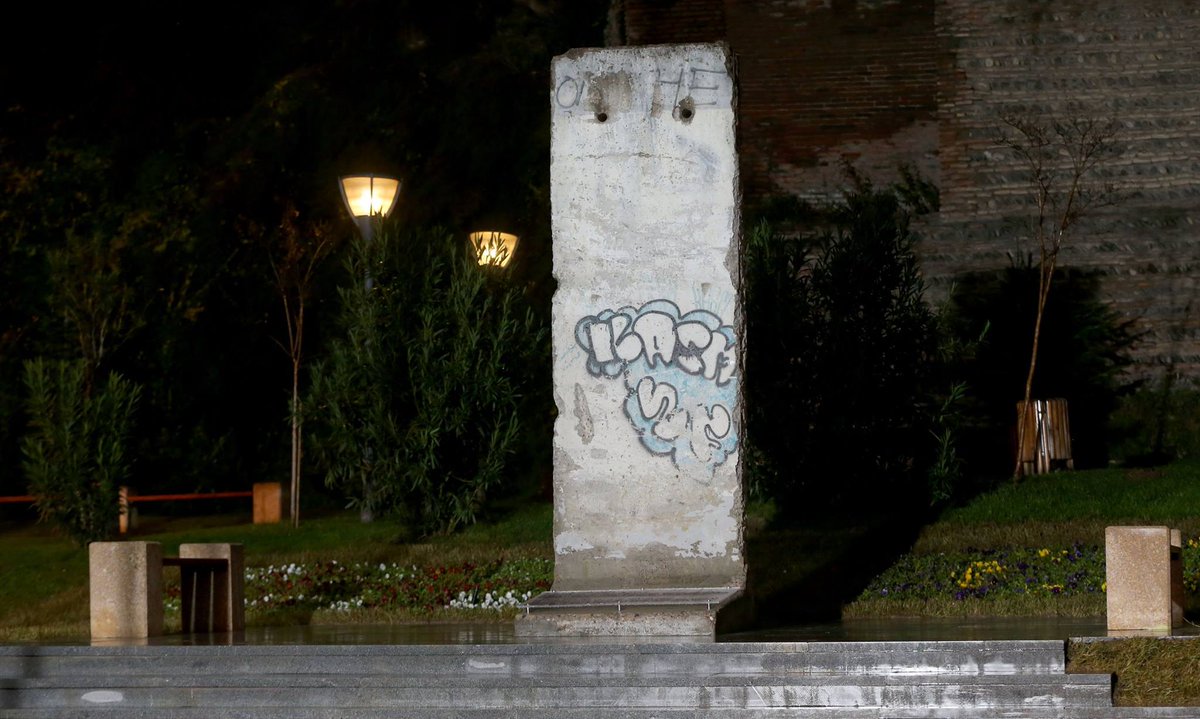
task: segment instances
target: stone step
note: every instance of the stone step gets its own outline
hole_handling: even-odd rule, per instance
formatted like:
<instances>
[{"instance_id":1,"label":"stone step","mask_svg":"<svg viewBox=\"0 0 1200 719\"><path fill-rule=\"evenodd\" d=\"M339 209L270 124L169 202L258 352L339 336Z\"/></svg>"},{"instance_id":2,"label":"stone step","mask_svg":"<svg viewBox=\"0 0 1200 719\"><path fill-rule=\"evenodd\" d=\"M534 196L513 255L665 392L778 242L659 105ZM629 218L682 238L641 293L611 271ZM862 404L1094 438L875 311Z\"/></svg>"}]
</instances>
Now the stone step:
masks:
<instances>
[{"instance_id":1,"label":"stone step","mask_svg":"<svg viewBox=\"0 0 1200 719\"><path fill-rule=\"evenodd\" d=\"M336 707L237 708L179 707L159 707L147 708L113 706L86 708L0 709L0 719L395 719L400 716L406 719L1200 719L1200 709L1175 707L1161 708L1134 707L1084 708L1038 707L1015 709L984 710L979 708L816 708L812 707L755 709L731 708L580 708L524 709L431 709L398 711L392 708Z\"/></svg>"},{"instance_id":2,"label":"stone step","mask_svg":"<svg viewBox=\"0 0 1200 719\"><path fill-rule=\"evenodd\" d=\"M638 682L616 682L600 677L497 678L493 677L325 676L266 675L227 678L159 675L103 681L33 678L0 689L0 706L12 708L120 706L131 707L346 707L422 709L525 709L605 707L648 708L693 707L715 708L876 707L974 707L984 709L1004 707L1101 707L1111 705L1111 679L1106 675L1072 675L1052 678L1008 677L936 678L930 677L770 678L749 678L742 676L681 677L646 677Z\"/></svg>"},{"instance_id":3,"label":"stone step","mask_svg":"<svg viewBox=\"0 0 1200 719\"><path fill-rule=\"evenodd\" d=\"M405 674L439 676L455 673L510 676L599 675L614 677L733 674L839 675L924 674L968 676L1061 673L1066 670L1063 641L1007 641L1003 642L834 642L800 643L637 644L531 644L419 646L324 646L320 645L254 646L29 647L15 646L0 647L0 680L28 676L35 670L37 676L109 676L153 673L228 674L392 674L402 667Z\"/></svg>"},{"instance_id":4,"label":"stone step","mask_svg":"<svg viewBox=\"0 0 1200 719\"><path fill-rule=\"evenodd\" d=\"M1008 642L874 642L668 644L662 643L621 643L410 646L400 645L309 645L0 647L0 717L194 717L318 718L391 716L537 719L587 717L639 719L689 717L823 717L829 719L994 716L1011 719L1080 716L1086 719L1118 719L1090 711L1111 709L1111 678L1105 675L1065 675L1063 641L1012 641Z\"/></svg>"}]
</instances>

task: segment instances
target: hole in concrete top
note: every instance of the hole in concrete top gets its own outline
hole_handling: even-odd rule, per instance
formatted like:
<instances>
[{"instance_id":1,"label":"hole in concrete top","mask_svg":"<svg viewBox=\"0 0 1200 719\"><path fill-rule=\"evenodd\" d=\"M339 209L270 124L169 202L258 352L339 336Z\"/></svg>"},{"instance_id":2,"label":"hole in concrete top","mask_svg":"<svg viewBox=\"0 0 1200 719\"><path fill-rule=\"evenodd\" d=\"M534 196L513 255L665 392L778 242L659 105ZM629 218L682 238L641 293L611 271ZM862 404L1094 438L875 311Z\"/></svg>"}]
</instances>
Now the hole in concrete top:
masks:
<instances>
[{"instance_id":1,"label":"hole in concrete top","mask_svg":"<svg viewBox=\"0 0 1200 719\"><path fill-rule=\"evenodd\" d=\"M679 102L676 108L676 117L686 124L691 122L694 116L694 100L690 97L686 97Z\"/></svg>"},{"instance_id":2,"label":"hole in concrete top","mask_svg":"<svg viewBox=\"0 0 1200 719\"><path fill-rule=\"evenodd\" d=\"M603 123L607 121L608 117L607 113L603 112L597 112L595 116L597 121Z\"/></svg>"}]
</instances>

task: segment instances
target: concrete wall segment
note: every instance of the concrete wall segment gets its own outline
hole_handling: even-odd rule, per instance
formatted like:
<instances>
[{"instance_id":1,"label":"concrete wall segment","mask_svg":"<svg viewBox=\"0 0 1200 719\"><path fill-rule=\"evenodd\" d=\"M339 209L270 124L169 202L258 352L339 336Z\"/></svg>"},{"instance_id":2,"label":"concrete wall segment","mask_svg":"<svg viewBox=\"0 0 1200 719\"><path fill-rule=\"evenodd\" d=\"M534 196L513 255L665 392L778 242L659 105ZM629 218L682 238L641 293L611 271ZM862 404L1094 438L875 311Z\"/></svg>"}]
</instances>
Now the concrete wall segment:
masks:
<instances>
[{"instance_id":1,"label":"concrete wall segment","mask_svg":"<svg viewBox=\"0 0 1200 719\"><path fill-rule=\"evenodd\" d=\"M559 284L553 303L554 384L559 413L555 433L555 499L556 589L615 587L740 586L744 580L741 547L741 495L738 445L741 411L738 371L743 332L737 290L739 227L734 75L728 50L721 45L684 45L574 51L555 59L550 99L552 110L551 192L555 276Z\"/></svg>"}]
</instances>

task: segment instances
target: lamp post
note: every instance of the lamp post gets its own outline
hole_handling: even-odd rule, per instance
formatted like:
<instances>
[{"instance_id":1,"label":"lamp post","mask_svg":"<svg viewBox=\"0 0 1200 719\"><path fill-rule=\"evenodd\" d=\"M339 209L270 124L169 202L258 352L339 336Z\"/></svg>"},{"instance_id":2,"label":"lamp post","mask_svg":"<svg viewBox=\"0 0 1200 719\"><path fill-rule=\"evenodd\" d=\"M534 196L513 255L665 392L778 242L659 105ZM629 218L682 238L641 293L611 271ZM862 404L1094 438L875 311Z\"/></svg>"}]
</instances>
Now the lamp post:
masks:
<instances>
[{"instance_id":1,"label":"lamp post","mask_svg":"<svg viewBox=\"0 0 1200 719\"><path fill-rule=\"evenodd\" d=\"M505 268L511 261L519 240L518 236L514 234L491 230L493 231L478 231L470 233L469 237L478 265Z\"/></svg>"},{"instance_id":2,"label":"lamp post","mask_svg":"<svg viewBox=\"0 0 1200 719\"><path fill-rule=\"evenodd\" d=\"M373 239L378 224L392 212L400 187L400 182L398 178L371 173L340 176L339 183L342 199L364 241L370 243ZM373 482L364 475L363 502L360 508L360 520L365 523L373 521ZM369 293L373 286L373 281L368 267L364 279L364 289ZM365 460L369 465L373 458L372 447L365 446Z\"/></svg>"}]
</instances>

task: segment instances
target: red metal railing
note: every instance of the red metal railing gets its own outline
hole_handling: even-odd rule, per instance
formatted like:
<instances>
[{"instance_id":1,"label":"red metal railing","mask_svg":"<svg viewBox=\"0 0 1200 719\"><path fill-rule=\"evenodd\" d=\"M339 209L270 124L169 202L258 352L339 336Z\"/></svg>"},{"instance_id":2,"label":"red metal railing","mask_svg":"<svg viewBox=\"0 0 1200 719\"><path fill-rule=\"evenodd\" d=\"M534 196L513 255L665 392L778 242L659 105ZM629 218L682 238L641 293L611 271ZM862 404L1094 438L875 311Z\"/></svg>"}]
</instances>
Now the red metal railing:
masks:
<instances>
[{"instance_id":1,"label":"red metal railing","mask_svg":"<svg viewBox=\"0 0 1200 719\"><path fill-rule=\"evenodd\" d=\"M252 498L253 494L251 491L231 491L229 492L217 492L207 493L185 494L143 495L129 494L126 500L130 503L165 501L173 501L203 499Z\"/></svg>"},{"instance_id":2,"label":"red metal railing","mask_svg":"<svg viewBox=\"0 0 1200 719\"><path fill-rule=\"evenodd\" d=\"M145 495L129 495L127 499L128 503L165 501L182 501L200 499L217 499L250 498L254 495L251 491L233 491L229 492L221 492L182 494ZM27 495L23 496L10 496L0 497L0 504L9 504L32 503L36 502L36 497Z\"/></svg>"},{"instance_id":3,"label":"red metal railing","mask_svg":"<svg viewBox=\"0 0 1200 719\"><path fill-rule=\"evenodd\" d=\"M241 499L254 497L254 491L236 491L201 493L188 493L149 495L139 495L125 487L121 487L118 500L118 529L120 534L126 534L130 528L130 504L152 502L179 501L188 501L202 499ZM28 495L0 497L0 504L31 504L36 501L36 497ZM255 522L259 522L258 511L256 507ZM279 521L277 519L263 521Z\"/></svg>"}]
</instances>

